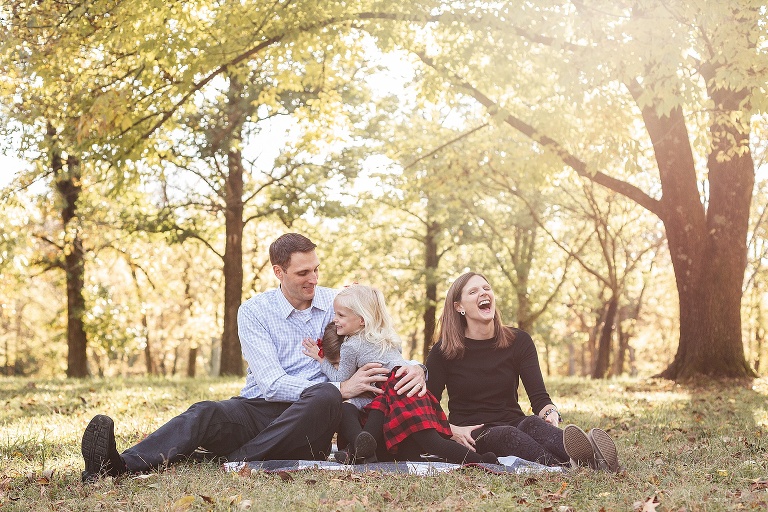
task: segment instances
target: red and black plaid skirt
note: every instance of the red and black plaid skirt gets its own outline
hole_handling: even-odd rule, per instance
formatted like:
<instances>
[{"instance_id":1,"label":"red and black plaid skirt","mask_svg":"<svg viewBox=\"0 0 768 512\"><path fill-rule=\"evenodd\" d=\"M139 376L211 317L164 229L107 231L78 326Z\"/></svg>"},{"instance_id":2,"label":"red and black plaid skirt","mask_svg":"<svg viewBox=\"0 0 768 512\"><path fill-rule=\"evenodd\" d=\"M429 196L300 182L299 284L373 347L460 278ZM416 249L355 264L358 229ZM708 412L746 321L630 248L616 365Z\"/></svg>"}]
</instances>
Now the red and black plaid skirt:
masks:
<instances>
[{"instance_id":1,"label":"red and black plaid skirt","mask_svg":"<svg viewBox=\"0 0 768 512\"><path fill-rule=\"evenodd\" d=\"M383 432L387 448L392 453L396 453L398 444L414 433L423 430L434 429L446 438L450 438L452 434L447 418L439 403L432 393L428 391L424 396L420 397L416 395L409 397L404 394L399 396L394 388L399 379L394 376L399 367L395 367L391 372L387 381L382 384L383 393L379 395L368 405L363 409L363 416L367 418L367 413L372 410L382 411L385 417Z\"/></svg>"}]
</instances>

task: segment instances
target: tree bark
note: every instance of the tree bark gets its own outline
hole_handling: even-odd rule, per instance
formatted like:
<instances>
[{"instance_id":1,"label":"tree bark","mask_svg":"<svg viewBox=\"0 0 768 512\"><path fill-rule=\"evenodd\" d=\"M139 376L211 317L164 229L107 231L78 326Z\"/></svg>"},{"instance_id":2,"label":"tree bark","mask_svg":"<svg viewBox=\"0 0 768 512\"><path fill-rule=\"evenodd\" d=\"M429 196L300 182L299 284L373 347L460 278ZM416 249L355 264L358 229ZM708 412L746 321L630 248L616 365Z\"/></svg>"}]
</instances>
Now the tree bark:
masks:
<instances>
[{"instance_id":1,"label":"tree bark","mask_svg":"<svg viewBox=\"0 0 768 512\"><path fill-rule=\"evenodd\" d=\"M241 348L237 325L237 314L242 298L243 276L243 260L242 237L244 228L243 211L243 167L240 147L241 133L245 118L242 108L242 95L243 87L232 77L228 91L227 124L228 136L227 159L228 165L225 188L225 222L226 238L223 262L224 284L224 309L223 330L221 342L221 360L220 375L244 376L244 368Z\"/></svg>"},{"instance_id":2,"label":"tree bark","mask_svg":"<svg viewBox=\"0 0 768 512\"><path fill-rule=\"evenodd\" d=\"M427 224L427 231L424 242L425 248L425 276L426 280L425 289L426 293L425 298L425 308L423 316L424 326L424 335L422 349L422 357L424 361L428 354L434 338L436 326L437 283L436 281L437 269L439 262L437 240L439 225L435 222Z\"/></svg>"},{"instance_id":3,"label":"tree bark","mask_svg":"<svg viewBox=\"0 0 768 512\"><path fill-rule=\"evenodd\" d=\"M83 319L86 307L83 292L85 275L84 262L84 251L78 225L77 202L81 192L81 174L79 161L71 155L67 156L65 170L63 156L53 139L56 135L55 129L49 125L48 134L53 148L51 152L51 162L56 188L62 201L61 214L62 226L64 233L64 249L63 268L66 277L67 303L67 342L68 350L66 375L70 378L88 377L87 352L87 339Z\"/></svg>"},{"instance_id":4,"label":"tree bark","mask_svg":"<svg viewBox=\"0 0 768 512\"><path fill-rule=\"evenodd\" d=\"M186 376L190 378L194 378L196 374L196 366L198 347L190 347L188 352L188 356Z\"/></svg>"},{"instance_id":5,"label":"tree bark","mask_svg":"<svg viewBox=\"0 0 768 512\"><path fill-rule=\"evenodd\" d=\"M612 295L608 302L601 329L597 350L595 364L592 375L593 378L605 378L610 368L610 363L611 341L615 324L616 316L618 309L618 296Z\"/></svg>"},{"instance_id":6,"label":"tree bark","mask_svg":"<svg viewBox=\"0 0 768 512\"><path fill-rule=\"evenodd\" d=\"M715 112L712 125L713 147L708 159L709 182L709 201L706 214L697 189L693 156L687 143L688 139L682 112L677 108L667 117L659 118L650 108L643 111L645 123L652 140L662 181L662 215L676 279L680 308L680 339L675 359L659 376L675 380L690 380L699 375L730 378L751 377L755 375L745 359L741 329L741 309L742 287L747 258L747 235L751 200L755 177L753 161L748 146L749 129L723 119L739 104L735 95L718 90L714 97L717 110L725 110L725 114ZM743 149L734 155L734 147Z\"/></svg>"}]
</instances>

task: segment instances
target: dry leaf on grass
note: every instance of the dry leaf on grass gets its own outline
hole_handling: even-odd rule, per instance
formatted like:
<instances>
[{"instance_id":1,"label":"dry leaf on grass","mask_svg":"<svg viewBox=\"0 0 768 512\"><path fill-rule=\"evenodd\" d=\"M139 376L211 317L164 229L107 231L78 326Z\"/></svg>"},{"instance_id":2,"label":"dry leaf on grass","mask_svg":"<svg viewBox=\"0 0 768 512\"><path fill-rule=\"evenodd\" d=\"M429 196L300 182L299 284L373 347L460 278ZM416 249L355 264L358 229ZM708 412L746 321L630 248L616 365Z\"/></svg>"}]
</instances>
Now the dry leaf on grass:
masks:
<instances>
[{"instance_id":1,"label":"dry leaf on grass","mask_svg":"<svg viewBox=\"0 0 768 512\"><path fill-rule=\"evenodd\" d=\"M768 478L762 478L754 480L753 480L750 485L750 490L753 491L759 490L768 489Z\"/></svg>"},{"instance_id":2,"label":"dry leaf on grass","mask_svg":"<svg viewBox=\"0 0 768 512\"><path fill-rule=\"evenodd\" d=\"M288 472L284 471L278 471L277 473L279 477L280 477L282 481L287 482L293 481L293 478Z\"/></svg>"},{"instance_id":3,"label":"dry leaf on grass","mask_svg":"<svg viewBox=\"0 0 768 512\"><path fill-rule=\"evenodd\" d=\"M660 503L657 496L653 496L648 498L643 502L638 501L633 504L633 509L638 512L656 512L656 508Z\"/></svg>"},{"instance_id":4,"label":"dry leaf on grass","mask_svg":"<svg viewBox=\"0 0 768 512\"><path fill-rule=\"evenodd\" d=\"M187 510L195 503L196 497L191 495L187 495L177 500L174 504L172 509L174 512L178 511L179 512L183 512Z\"/></svg>"}]
</instances>

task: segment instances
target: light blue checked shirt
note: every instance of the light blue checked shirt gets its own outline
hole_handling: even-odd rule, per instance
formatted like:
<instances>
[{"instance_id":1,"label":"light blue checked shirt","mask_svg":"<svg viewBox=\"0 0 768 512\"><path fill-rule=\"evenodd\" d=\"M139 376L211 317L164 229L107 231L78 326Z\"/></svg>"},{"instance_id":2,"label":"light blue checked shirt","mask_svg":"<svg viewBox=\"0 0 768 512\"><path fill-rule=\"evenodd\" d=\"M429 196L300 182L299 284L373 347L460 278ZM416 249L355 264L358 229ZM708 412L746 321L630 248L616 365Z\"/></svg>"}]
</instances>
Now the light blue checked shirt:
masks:
<instances>
[{"instance_id":1,"label":"light blue checked shirt","mask_svg":"<svg viewBox=\"0 0 768 512\"><path fill-rule=\"evenodd\" d=\"M259 293L242 304L238 311L238 329L243 355L248 365L245 385L240 394L246 398L263 398L269 401L296 402L303 390L312 385L328 381L319 363L302 353L302 340L307 337L316 340L321 337L326 325L332 321L334 314L332 302L338 290L317 286L311 307L302 311L296 310L285 297L280 288Z\"/></svg>"}]
</instances>

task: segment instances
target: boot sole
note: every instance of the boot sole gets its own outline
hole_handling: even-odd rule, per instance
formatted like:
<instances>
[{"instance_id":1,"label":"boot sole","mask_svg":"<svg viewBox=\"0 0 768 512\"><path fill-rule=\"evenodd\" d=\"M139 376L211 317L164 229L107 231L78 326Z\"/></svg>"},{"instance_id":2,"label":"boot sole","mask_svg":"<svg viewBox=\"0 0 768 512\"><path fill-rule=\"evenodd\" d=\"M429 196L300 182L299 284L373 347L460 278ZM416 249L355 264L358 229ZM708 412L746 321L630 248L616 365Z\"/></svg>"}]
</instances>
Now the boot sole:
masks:
<instances>
[{"instance_id":1,"label":"boot sole","mask_svg":"<svg viewBox=\"0 0 768 512\"><path fill-rule=\"evenodd\" d=\"M97 415L91 421L86 428L81 444L81 450L85 463L85 471L83 475L84 479L91 479L95 478L99 475L106 473L109 460L109 445L110 435L114 435L114 423L109 417L102 415Z\"/></svg>"},{"instance_id":2,"label":"boot sole","mask_svg":"<svg viewBox=\"0 0 768 512\"><path fill-rule=\"evenodd\" d=\"M354 444L355 450L355 460L362 459L367 462L374 456L377 448L377 443L374 437L369 432L363 431L356 437Z\"/></svg>"}]
</instances>

